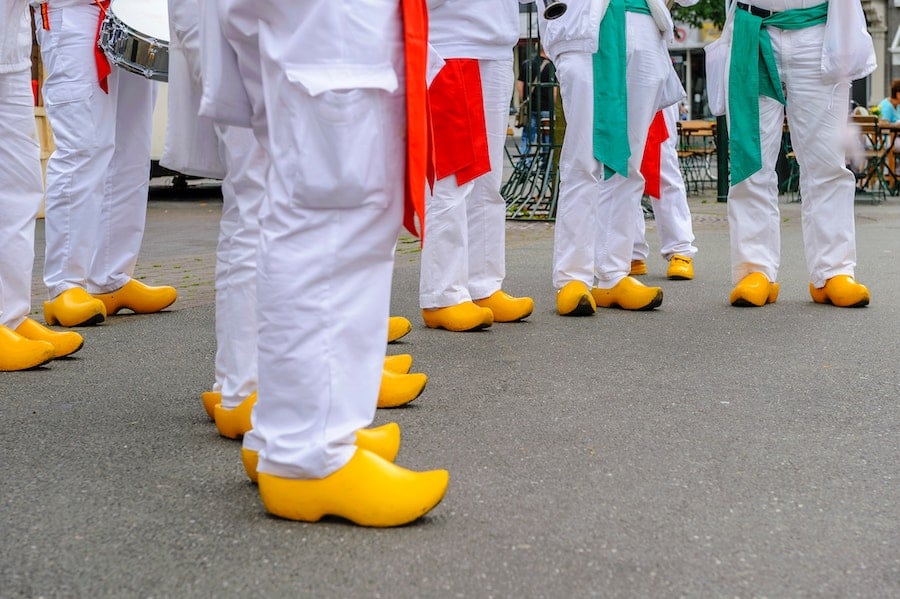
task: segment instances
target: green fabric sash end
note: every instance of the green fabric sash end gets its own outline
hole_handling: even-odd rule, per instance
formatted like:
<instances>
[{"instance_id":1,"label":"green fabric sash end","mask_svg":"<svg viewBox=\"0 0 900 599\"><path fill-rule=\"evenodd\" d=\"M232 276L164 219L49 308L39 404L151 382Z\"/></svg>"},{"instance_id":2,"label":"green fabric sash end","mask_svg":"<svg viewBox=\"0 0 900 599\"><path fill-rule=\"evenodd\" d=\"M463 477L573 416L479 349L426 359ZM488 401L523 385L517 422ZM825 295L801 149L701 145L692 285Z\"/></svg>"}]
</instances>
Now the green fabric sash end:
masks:
<instances>
[{"instance_id":1,"label":"green fabric sash end","mask_svg":"<svg viewBox=\"0 0 900 599\"><path fill-rule=\"evenodd\" d=\"M604 179L608 179L616 173L628 176L628 161L631 155L628 139L626 75L626 56L625 11L651 14L646 0L611 0L600 26L598 51L592 56L594 92L593 129L593 150L595 158L604 165Z\"/></svg>"},{"instance_id":2,"label":"green fabric sash end","mask_svg":"<svg viewBox=\"0 0 900 599\"><path fill-rule=\"evenodd\" d=\"M797 30L825 23L827 19L828 1L812 7L782 11L765 18L759 17L739 8L735 11L733 39L730 60L728 96L728 105L731 151L731 185L739 183L761 169L761 144L759 126L759 97L764 96L774 99L784 105L786 101L782 92L781 83L770 36L765 27L770 26L785 30Z\"/></svg>"}]
</instances>

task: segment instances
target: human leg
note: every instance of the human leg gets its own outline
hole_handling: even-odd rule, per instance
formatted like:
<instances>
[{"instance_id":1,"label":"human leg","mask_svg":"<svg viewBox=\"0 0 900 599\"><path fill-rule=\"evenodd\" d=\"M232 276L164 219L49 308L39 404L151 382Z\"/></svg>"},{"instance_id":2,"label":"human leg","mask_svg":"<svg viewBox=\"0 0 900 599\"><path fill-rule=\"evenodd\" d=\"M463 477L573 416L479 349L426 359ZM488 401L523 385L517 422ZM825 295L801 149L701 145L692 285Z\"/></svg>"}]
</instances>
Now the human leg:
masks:
<instances>
[{"instance_id":1,"label":"human leg","mask_svg":"<svg viewBox=\"0 0 900 599\"><path fill-rule=\"evenodd\" d=\"M0 324L15 330L31 312L31 295L35 221L43 195L43 186L40 169L39 147L36 138L32 92L28 70L11 73L0 73L0 182L0 237L3 249L0 253L0 283L2 290L0 297Z\"/></svg>"},{"instance_id":2,"label":"human leg","mask_svg":"<svg viewBox=\"0 0 900 599\"><path fill-rule=\"evenodd\" d=\"M776 281L780 264L780 213L778 205L777 180L775 165L780 145L784 115L784 110L781 104L767 97L759 97L762 169L744 180L732 185L729 190L727 208L731 245L732 281L736 284L752 272L760 272L771 282Z\"/></svg>"},{"instance_id":3,"label":"human leg","mask_svg":"<svg viewBox=\"0 0 900 599\"><path fill-rule=\"evenodd\" d=\"M677 143L676 122L678 111L677 105L673 105L663 110L669 136L662 145L660 178L661 188L661 196L658 202L653 202L655 222L660 241L660 252L667 261L675 254L691 258L696 255L697 249L693 244L694 239L690 210L688 206L685 186L677 156Z\"/></svg>"},{"instance_id":4,"label":"human leg","mask_svg":"<svg viewBox=\"0 0 900 599\"><path fill-rule=\"evenodd\" d=\"M491 168L489 172L475 179L467 208L468 244L468 290L477 305L490 309L496 322L510 322L520 320L530 315L534 308L533 299L525 297L513 297L501 291L505 275L506 204L500 193L503 165L503 155L508 117L506 108L513 83L512 60L479 60L481 75L485 117Z\"/></svg>"},{"instance_id":5,"label":"human leg","mask_svg":"<svg viewBox=\"0 0 900 599\"><path fill-rule=\"evenodd\" d=\"M805 255L811 284L815 288L822 288L828 280L839 275L853 277L856 264L854 201L854 176L845 166L843 141L846 136L850 81L834 85L821 82L820 63L823 27L793 31L779 31L771 37L785 84L788 122L791 128L791 136L800 169L800 181L802 200L801 215Z\"/></svg>"},{"instance_id":6,"label":"human leg","mask_svg":"<svg viewBox=\"0 0 900 599\"><path fill-rule=\"evenodd\" d=\"M446 488L446 473L411 473L352 445L355 430L371 421L384 354L394 244L399 230L402 171L403 139L384 133L403 127L404 94L378 89L330 89L313 95L296 80L288 81L282 57L308 55L308 40L322 32L332 4L318 1L315 7L266 3L224 2L221 23L235 48L247 40L240 28L243 16L260 25L260 43L242 47L242 59L252 66L255 50L263 84L263 112L254 114L254 131L273 160L260 226L262 232L259 256L260 380L254 427L266 444L259 454L259 485L264 505L273 514L292 519L317 520L325 513L341 515L363 525L388 526L412 521L438 503ZM397 50L383 41L397 39L399 20L392 2L367 15L367 23L383 34L365 50L369 61L374 50Z\"/></svg>"},{"instance_id":7,"label":"human leg","mask_svg":"<svg viewBox=\"0 0 900 599\"><path fill-rule=\"evenodd\" d=\"M468 286L468 228L466 224L468 199L475 185L474 180L458 186L455 175L451 175L434 182L433 193L426 194L425 219L427 230L422 249L420 277L420 306L424 309L441 308L471 301Z\"/></svg>"},{"instance_id":8,"label":"human leg","mask_svg":"<svg viewBox=\"0 0 900 599\"><path fill-rule=\"evenodd\" d=\"M109 93L115 105L114 111L108 116L115 121L115 150L106 174L98 234L87 282L89 293L104 303L108 316L125 308L137 313L152 313L160 311L173 303L177 297L177 291L171 286L150 286L134 279L133 275L143 237L146 220L153 110L157 90L156 83L121 69L114 69L109 78Z\"/></svg>"},{"instance_id":9,"label":"human leg","mask_svg":"<svg viewBox=\"0 0 900 599\"><path fill-rule=\"evenodd\" d=\"M630 154L628 160L628 173L616 173L600 182L601 191L597 207L596 235L594 243L594 283L592 294L598 306L637 310L650 310L661 304L663 295L661 288L645 286L629 276L636 239L635 217L641 210L640 202L645 188L645 181L640 168L650 124L658 109L663 93L663 87L670 70L667 52L652 19L646 15L626 14L628 24L626 81L628 102L627 111L627 132Z\"/></svg>"},{"instance_id":10,"label":"human leg","mask_svg":"<svg viewBox=\"0 0 900 599\"><path fill-rule=\"evenodd\" d=\"M554 233L552 283L557 293L557 313L567 316L585 316L594 314L596 306L590 293L594 268L594 231L596 224L597 181L602 177L602 167L594 157L591 131L593 118L593 86L592 59L590 54L569 52L559 56L555 65L568 125L566 129L559 165L559 196Z\"/></svg>"},{"instance_id":11,"label":"human leg","mask_svg":"<svg viewBox=\"0 0 900 599\"><path fill-rule=\"evenodd\" d=\"M48 160L45 221L46 241L44 279L51 301L44 304L47 323L69 326L102 322L106 315L104 304L88 296L85 289L100 222L104 180L114 149L114 105L111 98L99 87L94 59L95 34L100 10L94 5L50 7L48 13L49 29L43 29L40 15L35 16L43 64L47 73L43 88L46 109L54 134L56 149Z\"/></svg>"},{"instance_id":12,"label":"human leg","mask_svg":"<svg viewBox=\"0 0 900 599\"><path fill-rule=\"evenodd\" d=\"M571 281L579 281L589 288L593 282L594 264L594 235L596 219L596 204L599 193L597 183L602 177L602 167L594 157L591 131L593 119L593 83L591 54L565 53L558 58L556 65L567 122L566 132L560 157L559 176L559 195L555 227L553 261L553 287L558 290Z\"/></svg>"},{"instance_id":13,"label":"human leg","mask_svg":"<svg viewBox=\"0 0 900 599\"><path fill-rule=\"evenodd\" d=\"M508 60L480 60L479 65L481 75L483 102L491 170L475 179L467 204L468 272L468 289L471 296L476 299L485 298L501 288L505 275L505 237L506 217L505 202L500 193L503 165L503 147L505 142L508 116L508 99L513 87L512 58Z\"/></svg>"},{"instance_id":14,"label":"human leg","mask_svg":"<svg viewBox=\"0 0 900 599\"><path fill-rule=\"evenodd\" d=\"M114 69L109 79L109 94L116 107L108 117L114 119L115 133L115 150L105 177L101 217L88 283L88 291L94 294L108 293L122 287L131 279L140 249L145 227L149 181L152 115L156 94L156 83L121 69Z\"/></svg>"},{"instance_id":15,"label":"human leg","mask_svg":"<svg viewBox=\"0 0 900 599\"><path fill-rule=\"evenodd\" d=\"M31 306L31 278L34 255L34 220L39 208L42 195L39 155L33 112L33 98L28 70L10 73L0 73L0 182L0 242L3 248L0 252L0 371L19 371L41 365L57 356L50 342L33 339L17 330L30 324L28 317Z\"/></svg>"},{"instance_id":16,"label":"human leg","mask_svg":"<svg viewBox=\"0 0 900 599\"><path fill-rule=\"evenodd\" d=\"M257 388L257 336L256 281L257 253L259 241L259 212L264 199L267 158L250 129L225 126L221 136L225 156L226 176L223 182L223 215L217 251L216 306L216 370L224 408L234 408Z\"/></svg>"}]
</instances>

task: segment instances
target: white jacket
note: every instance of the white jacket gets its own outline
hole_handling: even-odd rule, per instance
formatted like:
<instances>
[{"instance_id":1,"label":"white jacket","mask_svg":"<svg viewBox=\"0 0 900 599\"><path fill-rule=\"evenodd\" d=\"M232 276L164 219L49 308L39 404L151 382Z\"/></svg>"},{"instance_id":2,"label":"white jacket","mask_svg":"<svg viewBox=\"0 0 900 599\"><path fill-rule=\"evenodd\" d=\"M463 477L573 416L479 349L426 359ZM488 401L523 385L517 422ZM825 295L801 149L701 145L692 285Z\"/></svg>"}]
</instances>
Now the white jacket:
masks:
<instances>
[{"instance_id":1,"label":"white jacket","mask_svg":"<svg viewBox=\"0 0 900 599\"><path fill-rule=\"evenodd\" d=\"M0 73L10 73L29 69L31 65L31 43L32 43L29 12L25 0L2 0L0 7Z\"/></svg>"},{"instance_id":2,"label":"white jacket","mask_svg":"<svg viewBox=\"0 0 900 599\"><path fill-rule=\"evenodd\" d=\"M444 59L469 58L487 60L511 59L512 55L511 51L518 41L520 24L518 7L520 3L527 3L532 0L446 0L429 2L429 42Z\"/></svg>"},{"instance_id":3,"label":"white jacket","mask_svg":"<svg viewBox=\"0 0 900 599\"><path fill-rule=\"evenodd\" d=\"M302 63L280 64L288 79L305 89L309 95L315 96L329 90L363 87L383 89L392 93L400 83L393 67L390 45L384 43L384 36L398 26L399 0L305 0L280 4L283 10L295 11L301 16L296 21L301 24L296 31L286 32L270 24L261 24L260 45L262 54L304 58ZM219 123L251 127L252 107L239 70L237 57L223 33L216 2L205 2L201 12L201 55L203 78L203 95L199 112ZM264 36L262 26L279 31ZM349 39L355 40L354 44L344 43ZM343 35L333 35L339 29Z\"/></svg>"},{"instance_id":4,"label":"white jacket","mask_svg":"<svg viewBox=\"0 0 900 599\"><path fill-rule=\"evenodd\" d=\"M569 0L567 12L557 19L548 21L542 17L545 6L545 0L537 0L539 19L539 27L542 43L550 58L555 61L560 54L568 52L596 53L598 48L600 24L609 6L610 0ZM664 0L646 0L662 37L667 42L672 42L674 33L674 23ZM675 0L681 6L692 6L700 0Z\"/></svg>"},{"instance_id":5,"label":"white jacket","mask_svg":"<svg viewBox=\"0 0 900 599\"><path fill-rule=\"evenodd\" d=\"M82 5L92 5L97 3L93 0L29 0L29 4L37 9L42 4L49 2L53 8L59 8Z\"/></svg>"},{"instance_id":6,"label":"white jacket","mask_svg":"<svg viewBox=\"0 0 900 599\"><path fill-rule=\"evenodd\" d=\"M165 167L184 174L212 178L223 178L225 173L219 149L219 140L213 121L198 114L202 92L202 79L200 68L199 11L202 0L168 0L170 27L168 94L166 142L160 164Z\"/></svg>"},{"instance_id":7,"label":"white jacket","mask_svg":"<svg viewBox=\"0 0 900 599\"><path fill-rule=\"evenodd\" d=\"M873 72L877 66L874 46L871 36L868 32L864 14L860 2L840 1L834 0L829 2L828 19L826 24L821 67L824 81L830 83L863 78Z\"/></svg>"}]
</instances>

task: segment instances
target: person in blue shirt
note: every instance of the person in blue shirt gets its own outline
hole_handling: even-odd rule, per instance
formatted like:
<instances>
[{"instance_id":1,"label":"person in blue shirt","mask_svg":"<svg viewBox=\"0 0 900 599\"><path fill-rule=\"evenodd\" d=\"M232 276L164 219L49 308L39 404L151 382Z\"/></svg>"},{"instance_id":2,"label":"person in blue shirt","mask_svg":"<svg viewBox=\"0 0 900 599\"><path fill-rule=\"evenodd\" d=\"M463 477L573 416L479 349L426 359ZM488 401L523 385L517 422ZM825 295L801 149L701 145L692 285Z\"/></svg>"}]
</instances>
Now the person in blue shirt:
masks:
<instances>
[{"instance_id":1,"label":"person in blue shirt","mask_svg":"<svg viewBox=\"0 0 900 599\"><path fill-rule=\"evenodd\" d=\"M878 105L880 120L888 121L892 123L900 121L900 79L894 79L891 85L890 96L882 100Z\"/></svg>"}]
</instances>

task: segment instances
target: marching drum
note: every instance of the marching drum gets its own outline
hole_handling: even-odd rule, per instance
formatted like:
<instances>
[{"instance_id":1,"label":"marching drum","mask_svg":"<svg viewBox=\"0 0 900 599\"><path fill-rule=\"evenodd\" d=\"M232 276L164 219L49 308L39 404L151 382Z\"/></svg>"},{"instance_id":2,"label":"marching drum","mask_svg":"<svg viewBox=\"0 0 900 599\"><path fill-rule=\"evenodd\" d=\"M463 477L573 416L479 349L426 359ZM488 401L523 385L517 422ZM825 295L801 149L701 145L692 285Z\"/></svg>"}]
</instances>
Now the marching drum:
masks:
<instances>
[{"instance_id":1,"label":"marching drum","mask_svg":"<svg viewBox=\"0 0 900 599\"><path fill-rule=\"evenodd\" d=\"M167 0L113 0L102 23L98 43L112 64L131 72L157 81L168 81L168 52L169 32Z\"/></svg>"}]
</instances>

